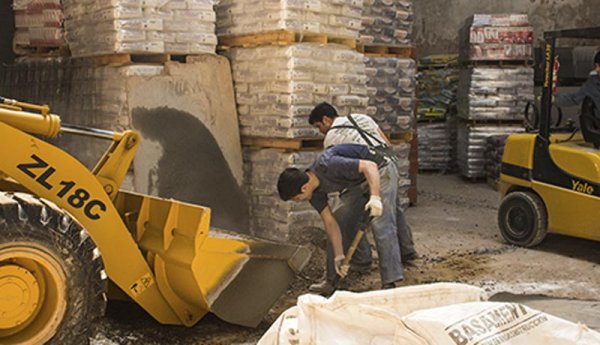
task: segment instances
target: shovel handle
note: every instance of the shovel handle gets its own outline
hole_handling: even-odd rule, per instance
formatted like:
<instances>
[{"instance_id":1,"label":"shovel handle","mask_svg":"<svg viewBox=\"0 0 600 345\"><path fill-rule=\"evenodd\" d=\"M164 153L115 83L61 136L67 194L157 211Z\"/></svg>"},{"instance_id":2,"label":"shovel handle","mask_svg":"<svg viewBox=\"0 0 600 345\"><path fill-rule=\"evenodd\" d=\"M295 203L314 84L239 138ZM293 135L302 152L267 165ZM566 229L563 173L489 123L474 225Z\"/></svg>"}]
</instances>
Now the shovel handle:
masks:
<instances>
[{"instance_id":1,"label":"shovel handle","mask_svg":"<svg viewBox=\"0 0 600 345\"><path fill-rule=\"evenodd\" d=\"M365 230L364 229L360 229L355 236L352 243L347 252L343 261L344 266L345 265L349 265L350 262L360 242L364 236L365 232Z\"/></svg>"}]
</instances>

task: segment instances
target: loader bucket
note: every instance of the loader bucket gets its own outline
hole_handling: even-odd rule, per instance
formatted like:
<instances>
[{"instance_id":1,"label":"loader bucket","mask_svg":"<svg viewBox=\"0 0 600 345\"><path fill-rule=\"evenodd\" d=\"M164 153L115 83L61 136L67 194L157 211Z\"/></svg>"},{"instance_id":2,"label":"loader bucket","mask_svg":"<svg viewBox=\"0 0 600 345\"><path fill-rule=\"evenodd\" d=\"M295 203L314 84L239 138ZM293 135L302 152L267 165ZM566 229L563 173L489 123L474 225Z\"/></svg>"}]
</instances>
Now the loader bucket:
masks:
<instances>
[{"instance_id":1,"label":"loader bucket","mask_svg":"<svg viewBox=\"0 0 600 345\"><path fill-rule=\"evenodd\" d=\"M153 271L160 291L182 323L187 326L192 326L210 311L229 323L253 327L257 326L273 305L287 289L289 284L308 262L311 251L303 247L272 242L219 229L210 229L210 209L204 207L127 192L120 192L115 201L116 206Z\"/></svg>"}]
</instances>

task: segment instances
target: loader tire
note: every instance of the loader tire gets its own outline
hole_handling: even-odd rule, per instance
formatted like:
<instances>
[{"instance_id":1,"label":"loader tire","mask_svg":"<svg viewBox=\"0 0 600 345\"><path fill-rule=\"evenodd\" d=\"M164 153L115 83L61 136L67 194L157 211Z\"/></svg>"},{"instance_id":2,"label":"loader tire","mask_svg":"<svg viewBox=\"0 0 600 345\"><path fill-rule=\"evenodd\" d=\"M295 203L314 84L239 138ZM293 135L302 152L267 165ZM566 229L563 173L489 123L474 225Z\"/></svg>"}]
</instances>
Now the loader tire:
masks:
<instances>
[{"instance_id":1,"label":"loader tire","mask_svg":"<svg viewBox=\"0 0 600 345\"><path fill-rule=\"evenodd\" d=\"M107 283L102 259L95 245L84 229L65 212L50 202L25 194L0 192L0 344L11 345L17 344L32 345L44 344L61 345L89 344L91 336L95 334L98 320L105 312Z\"/></svg>"},{"instance_id":2,"label":"loader tire","mask_svg":"<svg viewBox=\"0 0 600 345\"><path fill-rule=\"evenodd\" d=\"M546 235L548 230L547 219L547 212L544 204L538 195L531 192L514 192L507 195L501 203L498 214L498 222L501 233L505 240L510 243L518 246L527 247L533 247L542 242Z\"/></svg>"}]
</instances>

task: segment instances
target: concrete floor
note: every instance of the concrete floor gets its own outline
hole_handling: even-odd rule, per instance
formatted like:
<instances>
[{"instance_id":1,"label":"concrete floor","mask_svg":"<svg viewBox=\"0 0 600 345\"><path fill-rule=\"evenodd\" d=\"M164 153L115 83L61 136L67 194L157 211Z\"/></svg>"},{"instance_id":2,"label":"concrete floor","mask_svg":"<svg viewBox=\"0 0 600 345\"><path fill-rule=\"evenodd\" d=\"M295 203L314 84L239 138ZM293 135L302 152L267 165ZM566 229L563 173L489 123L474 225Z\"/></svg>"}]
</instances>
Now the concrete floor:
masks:
<instances>
[{"instance_id":1,"label":"concrete floor","mask_svg":"<svg viewBox=\"0 0 600 345\"><path fill-rule=\"evenodd\" d=\"M569 320L583 323L600 331L600 243L551 234L537 247L531 249L519 248L505 244L498 230L496 216L500 200L498 194L485 184L467 182L456 175L420 175L419 180L419 206L407 210L407 217L413 228L417 248L425 258L415 278L419 281L424 267L429 267L438 274L437 278L428 273L429 278L445 281L458 281L484 287L495 300L506 301L516 301ZM447 262L461 256L471 263L463 267ZM427 258L449 258L449 260L430 265Z\"/></svg>"},{"instance_id":2,"label":"concrete floor","mask_svg":"<svg viewBox=\"0 0 600 345\"><path fill-rule=\"evenodd\" d=\"M430 174L419 176L419 204L407 210L407 217L412 227L420 258L405 268L405 285L422 284L441 281L467 283L482 287L488 292L492 300L518 302L574 322L580 322L600 331L600 243L550 234L541 245L532 249L518 248L504 243L496 226L496 213L500 202L498 194L485 184L468 182L458 176ZM138 344L156 345L168 343L172 345L195 344L255 344L282 311L295 304L297 296L306 293L311 281L318 279L322 272L324 235L321 230L308 231L314 251L311 266L302 274L310 279L299 278L256 330L226 324L210 314L192 329L159 325L133 304L113 304L101 326L102 330L93 345ZM344 287L355 292L380 288L378 268L374 267L369 274L348 280Z\"/></svg>"}]
</instances>

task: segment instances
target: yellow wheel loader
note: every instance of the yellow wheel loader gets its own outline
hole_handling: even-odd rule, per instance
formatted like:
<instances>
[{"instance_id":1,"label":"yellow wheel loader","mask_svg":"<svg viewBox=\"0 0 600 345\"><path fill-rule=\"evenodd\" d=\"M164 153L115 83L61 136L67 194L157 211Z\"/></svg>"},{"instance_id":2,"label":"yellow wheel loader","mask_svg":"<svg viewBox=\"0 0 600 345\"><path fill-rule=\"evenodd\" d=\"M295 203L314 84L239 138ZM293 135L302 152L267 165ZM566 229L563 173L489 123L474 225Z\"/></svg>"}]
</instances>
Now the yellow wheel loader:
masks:
<instances>
[{"instance_id":1,"label":"yellow wheel loader","mask_svg":"<svg viewBox=\"0 0 600 345\"><path fill-rule=\"evenodd\" d=\"M210 227L210 208L118 190L140 144L140 137L134 130L118 133L95 129L62 125L59 117L50 113L48 107L18 102L0 97L0 345L87 344L99 317L103 315L107 298L129 297L161 324L193 326L207 313L212 312L225 321L246 326L256 326L276 301L286 290L289 283L308 262L310 252L304 247L272 243ZM113 142L91 172L69 154L38 137L55 138L60 132L106 139Z\"/></svg>"},{"instance_id":2,"label":"yellow wheel loader","mask_svg":"<svg viewBox=\"0 0 600 345\"><path fill-rule=\"evenodd\" d=\"M506 142L501 171L500 192L503 198L498 213L499 228L504 239L511 244L527 247L535 246L543 240L548 232L556 233L591 240L600 241L600 222L596 216L600 209L600 124L600 111L589 98L584 101L580 118L580 128L575 127L573 123L561 127L561 111L557 123L551 123L552 105L554 82L556 41L561 38L576 39L600 39L600 27L594 28L558 31L545 33L545 61L543 90L541 109L532 124L533 130L528 133L511 135Z\"/></svg>"}]
</instances>

